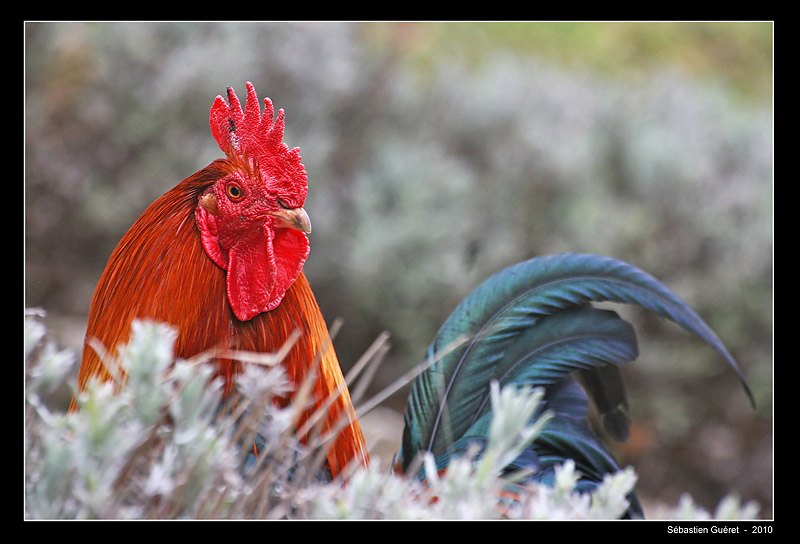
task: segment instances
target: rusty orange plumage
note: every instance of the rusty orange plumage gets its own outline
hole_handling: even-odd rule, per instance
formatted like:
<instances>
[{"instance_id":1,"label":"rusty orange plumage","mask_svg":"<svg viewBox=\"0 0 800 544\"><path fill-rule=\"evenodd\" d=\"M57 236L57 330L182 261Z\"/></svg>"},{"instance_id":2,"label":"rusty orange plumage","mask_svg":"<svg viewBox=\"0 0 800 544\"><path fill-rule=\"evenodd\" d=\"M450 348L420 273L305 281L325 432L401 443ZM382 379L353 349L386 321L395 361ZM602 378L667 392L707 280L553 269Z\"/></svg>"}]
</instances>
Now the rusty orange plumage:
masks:
<instances>
[{"instance_id":1,"label":"rusty orange plumage","mask_svg":"<svg viewBox=\"0 0 800 544\"><path fill-rule=\"evenodd\" d=\"M269 99L262 117L253 87L248 82L248 100L243 112L232 88L228 90L228 104L219 96L211 111L212 133L228 157L214 161L160 197L137 219L115 248L99 281L91 304L86 340L97 339L113 356L116 346L126 343L133 319L149 318L177 327L176 357L187 358L215 348L261 352L276 352L297 330L301 333L283 362L293 383L299 386L310 371L315 372L314 401L300 423L332 395L337 398L330 406L322 431L329 430L346 421L328 454L328 467L335 478L348 463L369 463L365 444L324 319L302 268L308 253L310 222L303 208L307 182L298 151L283 144L283 111L273 124L273 110ZM79 390L94 376L108 381L122 369L108 369L95 350L86 345L78 378ZM226 394L233 390L240 362L217 360L217 373L224 378Z\"/></svg>"}]
</instances>

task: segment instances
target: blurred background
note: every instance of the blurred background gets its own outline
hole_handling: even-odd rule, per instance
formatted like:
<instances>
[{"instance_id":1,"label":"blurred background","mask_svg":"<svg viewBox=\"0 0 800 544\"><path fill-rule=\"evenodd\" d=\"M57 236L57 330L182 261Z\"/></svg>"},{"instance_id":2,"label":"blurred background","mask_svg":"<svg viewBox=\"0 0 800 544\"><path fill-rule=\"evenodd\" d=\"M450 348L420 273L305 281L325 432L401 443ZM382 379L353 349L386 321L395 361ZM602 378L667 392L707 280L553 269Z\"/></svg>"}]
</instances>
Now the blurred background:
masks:
<instances>
[{"instance_id":1,"label":"blurred background","mask_svg":"<svg viewBox=\"0 0 800 544\"><path fill-rule=\"evenodd\" d=\"M641 358L625 370L635 424L629 443L611 446L622 464L635 466L644 505L675 504L684 490L709 510L729 491L759 502L762 517L772 517L773 477L773 28L771 23L398 23L33 23L25 23L25 305L46 309L48 326L62 345L80 350L91 296L107 259L124 232L154 199L222 154L210 134L207 114L215 96L231 84L243 98L247 80L287 113L286 143L300 147L310 181L307 205L314 227L306 270L327 320L343 319L335 344L343 367L350 367L382 331L390 332L392 349L372 387L375 393L419 362L439 325L462 298L485 277L522 259L566 251L606 254L632 263L657 277L689 303L718 334L745 371L759 403L753 413L733 373L712 350L671 323L620 307L639 333ZM363 420L373 454L387 466L400 440L406 388Z\"/></svg>"}]
</instances>

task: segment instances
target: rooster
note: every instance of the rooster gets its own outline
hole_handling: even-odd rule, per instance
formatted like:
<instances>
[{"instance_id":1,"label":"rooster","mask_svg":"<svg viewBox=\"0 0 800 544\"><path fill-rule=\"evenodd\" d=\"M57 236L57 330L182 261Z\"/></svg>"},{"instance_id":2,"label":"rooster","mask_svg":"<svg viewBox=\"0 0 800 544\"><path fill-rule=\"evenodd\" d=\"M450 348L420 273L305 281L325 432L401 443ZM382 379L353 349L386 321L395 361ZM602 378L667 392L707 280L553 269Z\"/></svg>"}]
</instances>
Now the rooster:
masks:
<instances>
[{"instance_id":1,"label":"rooster","mask_svg":"<svg viewBox=\"0 0 800 544\"><path fill-rule=\"evenodd\" d=\"M111 256L92 300L87 332L84 352L78 380L80 390L91 376L124 384L125 372L114 363L113 353L127 340L132 320L145 317L177 327L176 356L185 358L216 348L261 352L276 352L297 330L301 333L283 362L295 385L312 376L315 402L307 409L306 418L322 406L327 413L325 429L339 432L327 455L327 468L334 479L348 466L369 464L367 448L324 320L302 269L309 252L310 219L303 208L309 184L298 149L283 144L284 111L275 116L272 103L268 98L262 115L254 87L248 83L244 110L232 88L214 101L210 114L211 132L227 158L214 161L156 200L128 230ZM620 467L587 422L589 398L593 400L606 430L614 440L626 440L629 426L628 406L619 367L638 357L634 328L613 311L592 307L593 302L608 301L641 305L702 338L730 364L753 399L739 367L717 336L689 306L652 276L616 259L591 255L568 254L530 259L493 275L469 294L445 321L427 352L431 365L414 380L404 416L405 427L393 470L415 476L421 454L432 454L438 468L445 471L450 459L486 442L491 416L490 385L545 387L544 407L553 414L545 430L507 470L530 469L530 480L552 483L556 465L573 458L581 475L579 489L589 490ZM240 363L220 357L215 362L226 393L233 391ZM631 496L630 517L642 515L636 496Z\"/></svg>"},{"instance_id":2,"label":"rooster","mask_svg":"<svg viewBox=\"0 0 800 544\"><path fill-rule=\"evenodd\" d=\"M302 269L309 252L310 219L303 207L308 190L307 177L298 148L291 149L282 141L285 123L283 109L275 117L272 103L268 98L262 115L254 86L248 83L245 109L231 87L227 92L228 103L218 95L210 111L211 132L226 157L212 162L160 197L137 219L113 251L92 298L77 388L83 389L90 377L124 383L125 373L114 361L115 349L128 340L131 323L135 318L146 318L171 324L179 330L175 355L188 358L211 349L273 353L286 344L297 330L301 333L284 360L290 379L298 385L315 372L315 401L300 421L302 425L331 395L335 397L321 431L329 431L346 420L328 454L327 467L335 478L348 463L365 464L369 461L362 435L335 352L331 347L328 329ZM224 380L224 393L231 394L241 362L219 358L216 373ZM96 346L101 344L108 353L100 353Z\"/></svg>"},{"instance_id":3,"label":"rooster","mask_svg":"<svg viewBox=\"0 0 800 544\"><path fill-rule=\"evenodd\" d=\"M620 467L588 422L589 398L593 400L605 431L615 441L627 440L630 420L620 367L638 357L637 339L632 326L614 311L592 307L592 302L634 303L676 323L703 339L729 363L739 378L753 407L756 402L740 368L718 337L688 305L655 278L620 260L596 255L564 254L534 258L510 267L490 277L472 291L447 318L428 349L427 359L433 362L413 383L404 416L405 423L400 452L396 455L395 472L408 473L422 454L431 454L439 471L445 470L451 458L465 453L469 447L485 446L491 420L490 385L545 388L542 410L548 410L552 418L530 446L505 469L510 473L521 469L533 472L528 480L552 485L558 465L571 458L580 474L577 490L589 492ZM627 517L644 517L637 497L632 493Z\"/></svg>"}]
</instances>

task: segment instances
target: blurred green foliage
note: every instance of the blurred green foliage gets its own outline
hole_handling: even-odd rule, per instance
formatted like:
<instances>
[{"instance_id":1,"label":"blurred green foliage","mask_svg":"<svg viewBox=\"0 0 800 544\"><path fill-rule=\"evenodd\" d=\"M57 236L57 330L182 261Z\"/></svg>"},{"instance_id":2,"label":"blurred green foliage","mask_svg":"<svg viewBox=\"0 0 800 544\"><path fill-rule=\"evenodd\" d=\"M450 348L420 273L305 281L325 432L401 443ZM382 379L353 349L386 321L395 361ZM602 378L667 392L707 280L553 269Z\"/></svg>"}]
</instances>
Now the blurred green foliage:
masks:
<instances>
[{"instance_id":1,"label":"blurred green foliage","mask_svg":"<svg viewBox=\"0 0 800 544\"><path fill-rule=\"evenodd\" d=\"M772 496L772 333L773 215L772 24L766 23L97 23L26 23L25 28L25 252L26 304L85 320L94 286L113 247L144 208L170 188L221 155L208 130L207 114L214 97L231 84L239 91L247 80L287 112L286 143L300 146L310 180L307 208L315 226L306 271L327 318L345 318L335 346L347 368L382 330L392 333L393 350L378 387L417 362L442 320L468 291L491 273L528 257L565 251L601 253L625 260L655 275L697 310L725 342L748 376L760 403L753 414L733 377L711 351L679 331L642 315L630 318L639 331L641 358L626 372L636 427L620 458L635 465L645 492L673 504L684 490L709 508L728 490L757 499L768 513Z\"/></svg>"},{"instance_id":2,"label":"blurred green foliage","mask_svg":"<svg viewBox=\"0 0 800 544\"><path fill-rule=\"evenodd\" d=\"M506 49L526 56L533 55L550 60L567 69L585 69L627 80L646 78L667 66L678 68L702 80L718 80L737 95L755 102L770 102L772 94L772 22L585 22L556 21L552 22L508 22L406 23L402 25L374 24L375 44L385 44L387 35L404 36L405 54L422 64L433 63L435 58L443 52L461 57L463 61L475 64L489 62L496 51ZM406 28L398 31L398 25Z\"/></svg>"}]
</instances>

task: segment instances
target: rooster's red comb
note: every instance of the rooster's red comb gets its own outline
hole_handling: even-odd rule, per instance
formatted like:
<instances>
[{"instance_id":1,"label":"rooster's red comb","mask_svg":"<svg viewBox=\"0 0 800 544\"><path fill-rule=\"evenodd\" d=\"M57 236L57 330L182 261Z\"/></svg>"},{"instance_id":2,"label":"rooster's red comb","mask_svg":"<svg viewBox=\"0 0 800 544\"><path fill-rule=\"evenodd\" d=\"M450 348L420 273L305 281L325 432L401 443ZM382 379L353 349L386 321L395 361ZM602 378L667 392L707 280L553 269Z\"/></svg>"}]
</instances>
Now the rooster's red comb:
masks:
<instances>
[{"instance_id":1,"label":"rooster's red comb","mask_svg":"<svg viewBox=\"0 0 800 544\"><path fill-rule=\"evenodd\" d=\"M244 111L232 87L227 88L228 103L222 96L217 96L210 111L210 125L213 136L222 150L230 158L255 162L263 174L268 174L274 181L294 185L300 190L307 188L307 176L297 147L291 149L282 141L285 127L285 116L283 108L279 112L275 120L273 102L268 98L264 99L265 109L262 116L254 86L247 81L247 97Z\"/></svg>"}]
</instances>

